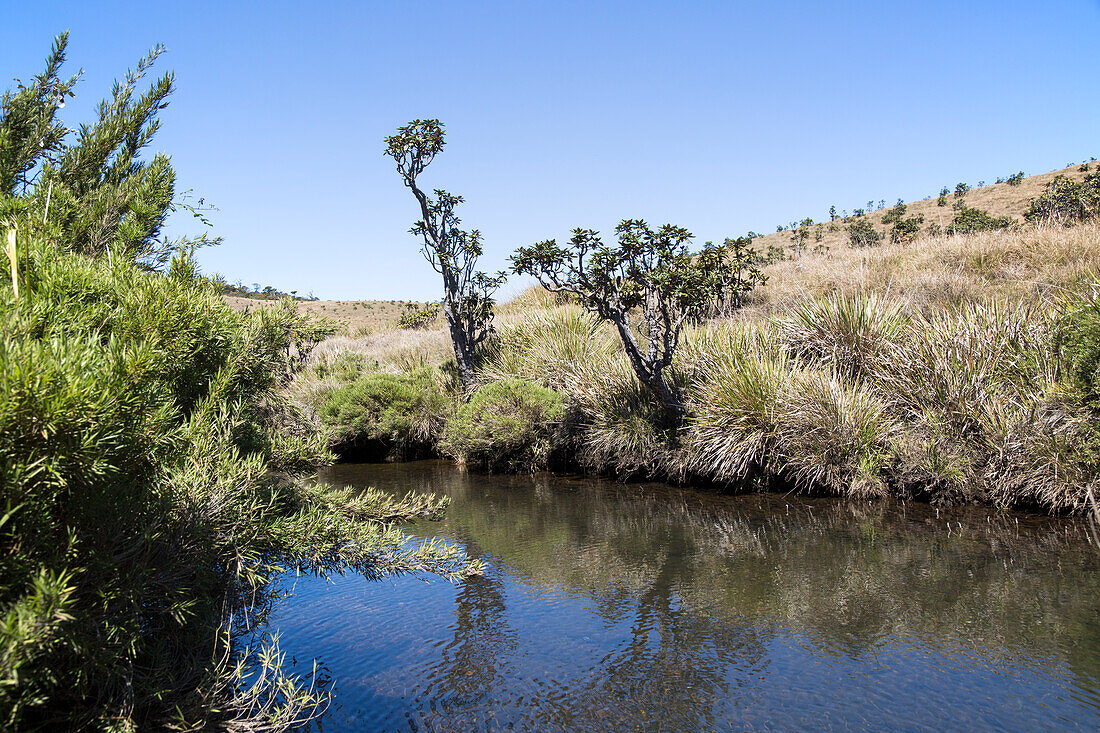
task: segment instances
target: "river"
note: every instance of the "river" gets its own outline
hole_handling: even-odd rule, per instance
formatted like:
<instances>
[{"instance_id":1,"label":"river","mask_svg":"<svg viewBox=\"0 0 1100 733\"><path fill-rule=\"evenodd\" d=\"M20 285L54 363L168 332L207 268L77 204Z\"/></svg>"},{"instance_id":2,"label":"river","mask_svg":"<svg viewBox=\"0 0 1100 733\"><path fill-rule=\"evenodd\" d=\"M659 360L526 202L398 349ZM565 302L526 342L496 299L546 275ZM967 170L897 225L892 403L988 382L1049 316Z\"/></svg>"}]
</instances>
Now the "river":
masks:
<instances>
[{"instance_id":1,"label":"river","mask_svg":"<svg viewBox=\"0 0 1100 733\"><path fill-rule=\"evenodd\" d=\"M440 460L396 464L344 464L327 469L322 480L392 491L440 492L453 500L443 521L411 524L413 538L444 538L485 562L486 573L455 583L410 577L371 583L359 576L297 579L293 595L276 606L270 623L302 671L316 658L335 682L335 703L321 722L323 730L522 731L885 730L1099 730L1100 726L1100 551L1086 541L1088 524L970 507L938 511L928 505L766 495L727 496L654 484L624 484L574 476L482 476Z\"/></svg>"}]
</instances>

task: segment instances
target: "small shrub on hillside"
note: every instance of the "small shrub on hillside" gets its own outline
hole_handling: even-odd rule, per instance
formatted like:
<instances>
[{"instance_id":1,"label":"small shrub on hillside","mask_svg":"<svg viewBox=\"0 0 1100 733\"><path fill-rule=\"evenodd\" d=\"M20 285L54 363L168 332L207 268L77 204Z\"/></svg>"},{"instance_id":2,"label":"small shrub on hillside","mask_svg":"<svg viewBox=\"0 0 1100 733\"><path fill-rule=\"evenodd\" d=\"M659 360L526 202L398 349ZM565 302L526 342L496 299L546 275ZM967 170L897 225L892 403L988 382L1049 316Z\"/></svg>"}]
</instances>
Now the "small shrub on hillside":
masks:
<instances>
[{"instance_id":1,"label":"small shrub on hillside","mask_svg":"<svg viewBox=\"0 0 1100 733\"><path fill-rule=\"evenodd\" d=\"M810 227L814 224L813 219L807 218L797 223L796 227L792 222L790 241L791 241L790 249L794 259L799 259L806 249L806 245L811 233Z\"/></svg>"},{"instance_id":2,"label":"small shrub on hillside","mask_svg":"<svg viewBox=\"0 0 1100 733\"><path fill-rule=\"evenodd\" d=\"M557 393L523 380L511 379L489 384L479 389L468 402L460 406L448 422L439 446L443 453L459 461L491 470L530 471L545 469L551 454L556 446L565 414L564 401Z\"/></svg>"},{"instance_id":3,"label":"small shrub on hillside","mask_svg":"<svg viewBox=\"0 0 1100 733\"><path fill-rule=\"evenodd\" d=\"M918 215L906 218L907 206L901 200L884 215L882 220L884 224L893 224L890 234L890 242L895 243L903 243L911 241L919 232L924 220L924 215Z\"/></svg>"},{"instance_id":4,"label":"small shrub on hillside","mask_svg":"<svg viewBox=\"0 0 1100 733\"><path fill-rule=\"evenodd\" d=\"M883 215L882 222L884 224L890 224L895 222L906 214L908 206L903 202L899 201L896 205L892 207Z\"/></svg>"},{"instance_id":5,"label":"small shrub on hillside","mask_svg":"<svg viewBox=\"0 0 1100 733\"><path fill-rule=\"evenodd\" d=\"M861 218L857 218L857 220L847 225L846 230L848 234L849 245L854 248L859 248L875 246L879 244L883 239L883 235L876 231L872 223L867 219Z\"/></svg>"},{"instance_id":6,"label":"small shrub on hillside","mask_svg":"<svg viewBox=\"0 0 1100 733\"><path fill-rule=\"evenodd\" d=\"M749 294L758 286L766 285L768 278L760 268L763 263L763 258L752 245L752 238L745 236L734 238L726 238L721 246L713 246L710 242L698 255L698 261L709 279L715 286L714 298L709 309L700 312L700 317L712 317L729 316L742 307Z\"/></svg>"},{"instance_id":7,"label":"small shrub on hillside","mask_svg":"<svg viewBox=\"0 0 1100 733\"><path fill-rule=\"evenodd\" d=\"M418 307L410 303L405 306L405 312L399 319L397 324L399 328L406 329L426 329L435 322L439 315L440 307L438 303L434 303Z\"/></svg>"},{"instance_id":8,"label":"small shrub on hillside","mask_svg":"<svg viewBox=\"0 0 1100 733\"><path fill-rule=\"evenodd\" d=\"M771 244L763 257L763 264L773 264L788 259L786 251L783 247L773 244Z\"/></svg>"},{"instance_id":9,"label":"small shrub on hillside","mask_svg":"<svg viewBox=\"0 0 1100 733\"><path fill-rule=\"evenodd\" d=\"M948 187L944 187L939 193L937 200L937 206L941 207L945 207L947 204L947 197L950 193L950 189Z\"/></svg>"},{"instance_id":10,"label":"small shrub on hillside","mask_svg":"<svg viewBox=\"0 0 1100 733\"><path fill-rule=\"evenodd\" d=\"M1076 181L1060 174L1048 183L1043 193L1031 200L1023 217L1029 222L1059 222L1067 225L1100 217L1100 172L1086 176L1082 181Z\"/></svg>"},{"instance_id":11,"label":"small shrub on hillside","mask_svg":"<svg viewBox=\"0 0 1100 733\"><path fill-rule=\"evenodd\" d=\"M906 243L910 242L918 235L925 220L924 215L920 214L910 217L897 219L894 224L890 232L890 241L893 243Z\"/></svg>"},{"instance_id":12,"label":"small shrub on hillside","mask_svg":"<svg viewBox=\"0 0 1100 733\"><path fill-rule=\"evenodd\" d=\"M1010 217L993 217L986 210L963 206L957 210L951 226L953 232L959 234L967 234L986 231L993 231L1005 229L1011 227L1014 220Z\"/></svg>"},{"instance_id":13,"label":"small shrub on hillside","mask_svg":"<svg viewBox=\"0 0 1100 733\"><path fill-rule=\"evenodd\" d=\"M1020 171L1016 173L1005 178L1005 183L1011 186L1017 186L1021 185L1024 177L1024 171Z\"/></svg>"}]
</instances>

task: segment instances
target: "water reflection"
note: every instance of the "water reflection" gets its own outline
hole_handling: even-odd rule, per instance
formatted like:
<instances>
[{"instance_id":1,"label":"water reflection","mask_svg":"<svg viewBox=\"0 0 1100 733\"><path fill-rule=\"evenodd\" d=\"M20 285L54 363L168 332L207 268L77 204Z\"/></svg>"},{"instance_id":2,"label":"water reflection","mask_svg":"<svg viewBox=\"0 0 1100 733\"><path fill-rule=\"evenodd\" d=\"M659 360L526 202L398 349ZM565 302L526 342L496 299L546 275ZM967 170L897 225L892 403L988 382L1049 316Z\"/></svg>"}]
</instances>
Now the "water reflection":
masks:
<instances>
[{"instance_id":1,"label":"water reflection","mask_svg":"<svg viewBox=\"0 0 1100 733\"><path fill-rule=\"evenodd\" d=\"M674 489L552 477L490 477L467 474L444 462L335 467L326 478L341 483L445 493L454 500L443 523L420 523L411 530L420 537L446 536L487 562L487 575L452 585L405 580L377 585L350 577L334 585L307 582L275 615L287 646L300 658L322 657L337 680L340 705L325 722L325 729L712 730L811 727L865 729L1100 728L1100 603L1097 556L1084 539L1084 525L968 509L938 513L927 506L758 496L726 497Z\"/></svg>"}]
</instances>

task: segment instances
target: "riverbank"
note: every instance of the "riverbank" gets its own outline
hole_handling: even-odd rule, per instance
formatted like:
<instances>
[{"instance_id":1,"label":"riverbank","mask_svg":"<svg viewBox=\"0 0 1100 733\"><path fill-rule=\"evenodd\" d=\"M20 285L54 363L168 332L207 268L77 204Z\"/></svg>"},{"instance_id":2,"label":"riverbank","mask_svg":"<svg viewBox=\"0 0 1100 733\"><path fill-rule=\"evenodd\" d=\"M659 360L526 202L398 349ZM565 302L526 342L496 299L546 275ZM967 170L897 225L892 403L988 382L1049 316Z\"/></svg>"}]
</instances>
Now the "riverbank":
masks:
<instances>
[{"instance_id":1,"label":"riverbank","mask_svg":"<svg viewBox=\"0 0 1100 733\"><path fill-rule=\"evenodd\" d=\"M810 255L770 267L771 280L735 318L699 324L684 335L672 371L688 403L688 415L677 429L659 429L659 407L637 381L611 330L578 307L534 289L498 309L498 338L480 365L478 391L466 405L448 366L449 344L443 331L393 330L362 339L337 338L320 345L290 393L314 411L336 448L353 452L366 446L399 457L435 453L494 470L531 470L554 465L578 466L589 473L716 485L725 490L792 489L803 493L917 499L940 505L972 502L1056 513L1083 513L1100 471L1092 376L1097 306L1093 288L1100 265L1100 225L1084 224L920 238L912 242Z\"/></svg>"}]
</instances>

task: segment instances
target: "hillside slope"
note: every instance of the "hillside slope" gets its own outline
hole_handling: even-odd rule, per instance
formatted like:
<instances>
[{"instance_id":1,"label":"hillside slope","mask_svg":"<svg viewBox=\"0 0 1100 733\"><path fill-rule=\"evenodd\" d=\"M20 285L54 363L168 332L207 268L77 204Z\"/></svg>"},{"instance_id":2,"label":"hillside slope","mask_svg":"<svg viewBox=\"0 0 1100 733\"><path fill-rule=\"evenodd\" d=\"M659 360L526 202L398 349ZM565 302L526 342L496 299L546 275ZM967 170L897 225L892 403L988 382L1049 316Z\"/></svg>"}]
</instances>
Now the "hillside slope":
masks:
<instances>
[{"instance_id":1,"label":"hillside slope","mask_svg":"<svg viewBox=\"0 0 1100 733\"><path fill-rule=\"evenodd\" d=\"M1080 166L1076 164L1066 168L1023 178L1019 185L1014 186L1007 183L992 184L970 189L965 196L966 205L985 210L993 216L1006 216L1021 219L1029 201L1041 193L1049 182L1060 174L1079 181L1087 175L1100 169L1097 162L1091 162L1088 172L1079 170ZM927 199L905 202L908 208L906 215L924 215L924 227L935 224L944 229L951 223L955 213L951 206L955 198L952 192L947 197L947 206L937 206L937 193ZM857 217L849 216L832 222L836 226L831 230L829 221L822 222L824 238L821 242L816 242L812 232L808 242L808 250L820 245L833 250L847 246L848 237L844 227ZM791 243L791 231L787 229L779 232L774 232L755 240L756 248L766 251L773 246L787 249ZM885 208L864 215L881 232L890 226L882 223L882 219L895 202L887 200Z\"/></svg>"}]
</instances>

